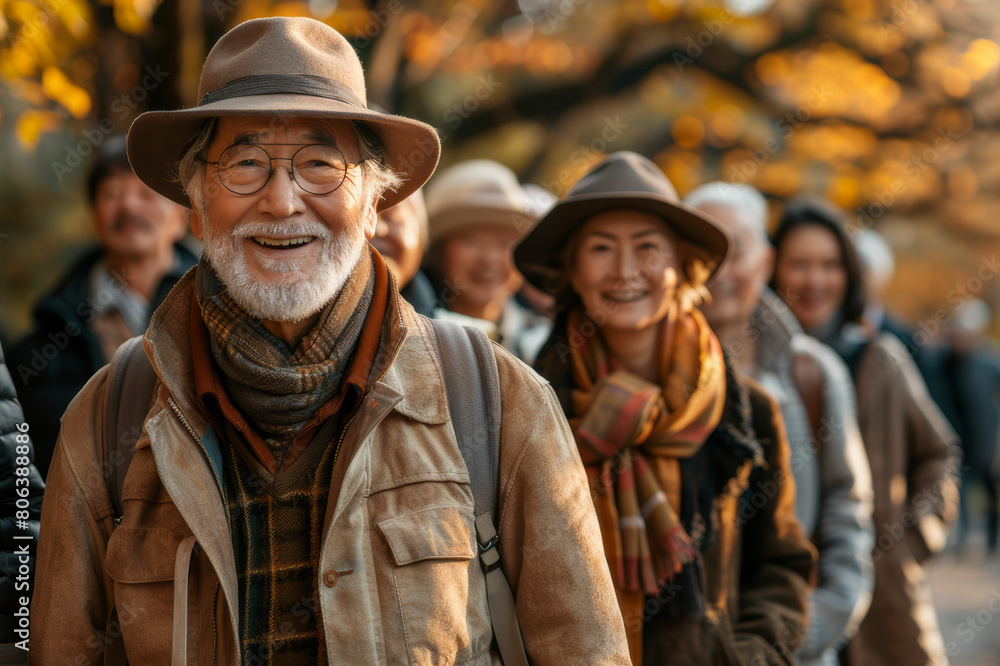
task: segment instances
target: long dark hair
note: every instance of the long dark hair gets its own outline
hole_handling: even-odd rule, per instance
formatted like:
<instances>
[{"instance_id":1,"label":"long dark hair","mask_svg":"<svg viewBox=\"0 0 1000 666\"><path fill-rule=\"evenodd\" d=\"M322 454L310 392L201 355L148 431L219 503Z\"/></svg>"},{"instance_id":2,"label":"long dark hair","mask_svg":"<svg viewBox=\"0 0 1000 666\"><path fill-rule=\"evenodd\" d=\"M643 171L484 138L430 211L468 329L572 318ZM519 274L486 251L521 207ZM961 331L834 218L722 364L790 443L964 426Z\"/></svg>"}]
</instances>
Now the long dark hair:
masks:
<instances>
[{"instance_id":1,"label":"long dark hair","mask_svg":"<svg viewBox=\"0 0 1000 666\"><path fill-rule=\"evenodd\" d=\"M840 246L842 263L847 275L847 287L845 296L840 308L841 323L858 322L864 310L864 283L859 261L841 212L826 200L811 198L798 198L791 200L786 204L777 228L773 234L772 241L776 254L776 265L784 241L791 230L810 224L819 226L832 232ZM771 288L777 291L776 278L776 269L770 283Z\"/></svg>"}]
</instances>

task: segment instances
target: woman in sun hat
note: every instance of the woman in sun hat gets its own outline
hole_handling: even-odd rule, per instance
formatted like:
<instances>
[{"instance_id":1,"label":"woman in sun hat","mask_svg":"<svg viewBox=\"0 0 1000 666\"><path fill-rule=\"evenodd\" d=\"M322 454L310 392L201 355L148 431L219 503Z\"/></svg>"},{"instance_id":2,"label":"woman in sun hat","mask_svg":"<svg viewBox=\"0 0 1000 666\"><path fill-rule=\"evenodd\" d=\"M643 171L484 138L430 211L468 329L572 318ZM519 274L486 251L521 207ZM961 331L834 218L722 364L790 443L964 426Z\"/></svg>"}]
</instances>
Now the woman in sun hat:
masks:
<instances>
[{"instance_id":1,"label":"woman in sun hat","mask_svg":"<svg viewBox=\"0 0 1000 666\"><path fill-rule=\"evenodd\" d=\"M424 266L436 288L440 307L435 310L435 317L478 327L520 359L531 363L549 334L551 323L549 319L520 304L514 297L524 282L513 261L512 250L517 241L538 217L527 195L513 171L498 162L483 159L461 162L441 171L431 182L426 191L430 236L430 243Z\"/></svg>"},{"instance_id":2,"label":"woman in sun hat","mask_svg":"<svg viewBox=\"0 0 1000 666\"><path fill-rule=\"evenodd\" d=\"M729 245L727 234L708 216L680 204L674 188L654 163L633 152L618 152L597 163L527 235L515 250L515 263L529 281L556 297L558 312L553 332L536 362L536 369L552 384L568 417L587 473L635 664L692 664L789 663L803 633L814 555L794 515L788 444L775 402L731 367L697 307L706 294L703 283L725 259Z\"/></svg>"}]
</instances>

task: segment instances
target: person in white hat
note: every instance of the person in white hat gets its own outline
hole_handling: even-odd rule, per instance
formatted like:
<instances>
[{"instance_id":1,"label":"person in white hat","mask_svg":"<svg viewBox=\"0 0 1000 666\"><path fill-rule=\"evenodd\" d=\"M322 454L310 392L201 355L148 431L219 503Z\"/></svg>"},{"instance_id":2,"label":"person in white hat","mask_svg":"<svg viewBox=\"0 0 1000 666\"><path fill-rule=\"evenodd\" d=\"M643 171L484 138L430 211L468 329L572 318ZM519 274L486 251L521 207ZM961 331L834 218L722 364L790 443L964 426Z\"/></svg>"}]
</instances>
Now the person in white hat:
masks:
<instances>
[{"instance_id":1,"label":"person in white hat","mask_svg":"<svg viewBox=\"0 0 1000 666\"><path fill-rule=\"evenodd\" d=\"M130 341L82 390L64 416L44 501L32 617L31 656L37 664L131 663L279 664L628 663L626 642L581 461L551 388L504 350L481 337L419 318L402 298L383 259L370 245L378 212L406 198L431 175L439 155L435 130L420 122L367 109L361 63L347 41L329 26L303 17L246 21L223 36L206 59L196 108L143 114L130 128L128 151L136 173L155 190L192 208L191 229L205 244L204 254L159 307L138 347ZM453 364L463 343L482 370L476 383L471 367ZM144 366L153 374L149 396L131 378ZM141 405L140 427L126 428L135 401ZM484 397L478 402L452 388L459 385Z\"/></svg>"},{"instance_id":2,"label":"person in white hat","mask_svg":"<svg viewBox=\"0 0 1000 666\"><path fill-rule=\"evenodd\" d=\"M477 159L461 162L441 171L429 185L427 195L430 230L430 245L423 264L435 285L439 306L435 311L435 317L479 328L517 357L530 365L549 334L552 324L549 319L518 303L515 296L525 282L513 263L513 246L539 216L535 214L525 191L512 170L493 160Z\"/></svg>"}]
</instances>

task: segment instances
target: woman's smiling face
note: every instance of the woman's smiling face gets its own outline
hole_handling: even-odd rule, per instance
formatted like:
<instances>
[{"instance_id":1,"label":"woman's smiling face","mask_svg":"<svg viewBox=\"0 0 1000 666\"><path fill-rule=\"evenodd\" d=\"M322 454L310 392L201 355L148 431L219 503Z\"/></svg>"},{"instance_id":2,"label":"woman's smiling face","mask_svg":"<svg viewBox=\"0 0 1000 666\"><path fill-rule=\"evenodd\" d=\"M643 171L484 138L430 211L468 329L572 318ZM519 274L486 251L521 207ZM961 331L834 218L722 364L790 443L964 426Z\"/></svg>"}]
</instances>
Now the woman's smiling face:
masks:
<instances>
[{"instance_id":1,"label":"woman's smiling face","mask_svg":"<svg viewBox=\"0 0 1000 666\"><path fill-rule=\"evenodd\" d=\"M624 209L610 211L596 215L583 224L577 234L571 274L571 285L580 298L587 313L603 328L617 330L641 330L658 323L665 318L682 277L683 257L681 244L662 218L646 212Z\"/></svg>"},{"instance_id":2,"label":"woman's smiling face","mask_svg":"<svg viewBox=\"0 0 1000 666\"><path fill-rule=\"evenodd\" d=\"M799 226L789 231L783 240L777 254L774 282L780 295L807 331L814 330L830 321L842 306L847 294L848 277L841 248L833 232L819 224L810 223Z\"/></svg>"}]
</instances>

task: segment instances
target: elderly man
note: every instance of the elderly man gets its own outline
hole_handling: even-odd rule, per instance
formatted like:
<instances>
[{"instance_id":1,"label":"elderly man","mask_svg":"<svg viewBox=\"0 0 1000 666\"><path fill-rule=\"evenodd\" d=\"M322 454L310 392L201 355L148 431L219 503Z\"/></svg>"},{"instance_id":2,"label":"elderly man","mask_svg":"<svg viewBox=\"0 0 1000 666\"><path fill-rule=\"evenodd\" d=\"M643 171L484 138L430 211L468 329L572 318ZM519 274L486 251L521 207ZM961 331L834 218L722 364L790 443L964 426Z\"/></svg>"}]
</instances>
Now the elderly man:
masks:
<instances>
[{"instance_id":1,"label":"elderly man","mask_svg":"<svg viewBox=\"0 0 1000 666\"><path fill-rule=\"evenodd\" d=\"M422 190L418 189L398 204L379 212L375 233L371 243L383 258L396 279L400 294L418 313L431 318L437 301L434 289L428 277L419 269L428 240L428 216Z\"/></svg>"},{"instance_id":2,"label":"elderly man","mask_svg":"<svg viewBox=\"0 0 1000 666\"><path fill-rule=\"evenodd\" d=\"M767 288L774 262L766 231L767 202L758 191L746 185L711 183L691 191L684 203L709 213L732 233L737 251L720 269L708 284L713 302L703 308L706 317L722 344L741 369L759 381L779 401L792 454L791 466L796 488L796 514L804 530L818 548L819 582L810 599L809 626L795 658L803 665L834 666L837 662L837 648L855 633L870 604L873 576L870 554L874 539L872 520L873 498L871 475L857 423L854 391L847 368L834 351L805 334L783 301Z\"/></svg>"},{"instance_id":3,"label":"elderly man","mask_svg":"<svg viewBox=\"0 0 1000 666\"><path fill-rule=\"evenodd\" d=\"M107 372L97 373L66 414L44 501L31 655L42 664L96 663L122 647L130 664L181 663L256 664L495 663L513 628L487 608L495 562L476 552L496 553L514 594L526 657L536 664L628 664L628 653L582 465L552 389L502 349L486 347L497 366L501 402L496 539L477 547L476 470L466 466L456 436L461 410L452 411L432 326L401 299L381 256L370 248L378 211L399 202L425 182L437 161L440 145L431 126L367 110L361 64L346 39L324 24L303 17L246 21L222 37L206 60L197 108L144 114L129 130L129 153L138 174L155 189L192 207L191 230L206 243L202 262L183 278L158 311L141 342L156 374L155 391L122 488L122 513L118 516L101 470Z\"/></svg>"},{"instance_id":4,"label":"elderly man","mask_svg":"<svg viewBox=\"0 0 1000 666\"><path fill-rule=\"evenodd\" d=\"M144 331L152 313L182 275L197 262L197 254L181 242L187 231L187 217L183 208L148 187L133 173L126 155L125 137L110 137L101 144L99 156L88 180L88 194L92 205L91 220L99 245L87 251L34 308L35 329L10 349L9 366L35 442L36 465L44 478L47 473L59 430L59 417L89 378L110 360L120 343Z\"/></svg>"}]
</instances>

